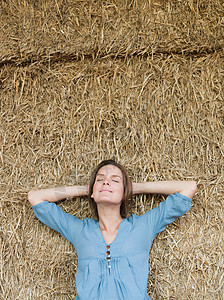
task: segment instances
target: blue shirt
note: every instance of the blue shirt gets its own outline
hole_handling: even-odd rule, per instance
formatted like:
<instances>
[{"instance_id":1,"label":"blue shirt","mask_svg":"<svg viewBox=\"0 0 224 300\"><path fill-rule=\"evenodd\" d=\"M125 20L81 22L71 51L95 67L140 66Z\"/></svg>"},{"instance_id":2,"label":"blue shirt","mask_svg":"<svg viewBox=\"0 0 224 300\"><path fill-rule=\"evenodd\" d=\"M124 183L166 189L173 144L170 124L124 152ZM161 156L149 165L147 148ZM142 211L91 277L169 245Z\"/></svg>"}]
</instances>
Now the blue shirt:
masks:
<instances>
[{"instance_id":1,"label":"blue shirt","mask_svg":"<svg viewBox=\"0 0 224 300\"><path fill-rule=\"evenodd\" d=\"M63 237L71 242L76 250L78 258L78 269L76 278L77 300L148 300L147 289L147 282L149 269L148 258L152 243L157 234L165 229L168 224L172 223L175 219L188 211L191 205L191 199L178 193L169 196L155 208L140 216L134 214L130 217L123 219L119 227L115 240L110 245L111 267L109 270L106 252L106 244L99 227L98 221L87 218L83 220L77 218L65 212L56 204L45 201L33 206L32 207L37 218L42 222L51 228L59 232Z\"/></svg>"}]
</instances>

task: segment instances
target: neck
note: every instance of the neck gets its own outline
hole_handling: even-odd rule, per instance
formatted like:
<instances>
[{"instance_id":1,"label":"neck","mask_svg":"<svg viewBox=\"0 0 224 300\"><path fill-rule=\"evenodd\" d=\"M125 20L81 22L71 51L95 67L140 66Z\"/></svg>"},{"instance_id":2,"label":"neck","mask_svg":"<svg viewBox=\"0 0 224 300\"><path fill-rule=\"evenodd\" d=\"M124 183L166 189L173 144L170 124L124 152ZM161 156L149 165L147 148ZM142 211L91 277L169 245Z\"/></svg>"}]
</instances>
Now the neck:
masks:
<instances>
[{"instance_id":1,"label":"neck","mask_svg":"<svg viewBox=\"0 0 224 300\"><path fill-rule=\"evenodd\" d=\"M99 205L97 206L99 218L99 226L101 230L110 231L117 230L122 220L122 218L120 214L120 207L107 207Z\"/></svg>"}]
</instances>

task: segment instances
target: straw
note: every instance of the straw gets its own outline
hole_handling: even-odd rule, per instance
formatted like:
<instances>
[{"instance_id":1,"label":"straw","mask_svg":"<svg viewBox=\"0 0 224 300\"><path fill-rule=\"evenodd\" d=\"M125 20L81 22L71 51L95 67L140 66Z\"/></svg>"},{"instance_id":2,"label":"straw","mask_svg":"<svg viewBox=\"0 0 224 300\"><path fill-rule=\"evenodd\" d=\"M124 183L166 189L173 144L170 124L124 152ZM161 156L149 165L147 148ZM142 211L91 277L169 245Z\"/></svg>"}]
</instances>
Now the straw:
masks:
<instances>
[{"instance_id":1,"label":"straw","mask_svg":"<svg viewBox=\"0 0 224 300\"><path fill-rule=\"evenodd\" d=\"M22 1L1 1L0 60L0 226L0 299L74 299L76 295L75 277L77 269L77 258L74 248L57 233L47 228L36 219L27 200L27 193L30 189L88 183L91 170L103 159L114 158L126 167L133 181L176 180L197 180L198 191L193 201L191 210L171 225L155 239L149 258L148 292L151 299L223 299L224 293L223 260L224 238L223 234L224 214L223 201L224 115L223 110L224 88L223 22L224 8L221 1L87 1ZM91 216L87 198L65 200L58 204L67 212L83 219ZM158 205L165 197L148 195L135 197L131 213L141 214Z\"/></svg>"}]
</instances>

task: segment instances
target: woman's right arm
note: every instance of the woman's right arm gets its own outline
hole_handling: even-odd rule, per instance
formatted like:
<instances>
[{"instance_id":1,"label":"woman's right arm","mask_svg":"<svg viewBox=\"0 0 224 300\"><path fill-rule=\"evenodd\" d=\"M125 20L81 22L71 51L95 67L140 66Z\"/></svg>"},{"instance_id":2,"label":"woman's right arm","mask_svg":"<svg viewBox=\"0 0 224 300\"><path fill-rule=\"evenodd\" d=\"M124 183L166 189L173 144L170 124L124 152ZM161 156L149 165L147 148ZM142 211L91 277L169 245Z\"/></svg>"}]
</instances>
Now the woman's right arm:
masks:
<instances>
[{"instance_id":1,"label":"woman's right arm","mask_svg":"<svg viewBox=\"0 0 224 300\"><path fill-rule=\"evenodd\" d=\"M39 190L33 190L28 193L28 200L32 206L40 203L44 201L53 202L57 202L64 199L71 197L76 197L87 196L88 194L88 185L84 185L80 186L69 186L52 188Z\"/></svg>"}]
</instances>

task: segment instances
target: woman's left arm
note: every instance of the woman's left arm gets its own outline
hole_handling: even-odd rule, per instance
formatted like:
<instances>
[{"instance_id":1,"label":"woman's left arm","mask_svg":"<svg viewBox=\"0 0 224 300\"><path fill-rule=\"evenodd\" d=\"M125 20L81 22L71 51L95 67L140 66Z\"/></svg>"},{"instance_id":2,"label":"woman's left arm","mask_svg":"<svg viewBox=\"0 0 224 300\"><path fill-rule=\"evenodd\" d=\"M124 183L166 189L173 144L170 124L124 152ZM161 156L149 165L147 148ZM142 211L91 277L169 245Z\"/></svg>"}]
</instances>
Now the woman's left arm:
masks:
<instances>
[{"instance_id":1,"label":"woman's left arm","mask_svg":"<svg viewBox=\"0 0 224 300\"><path fill-rule=\"evenodd\" d=\"M168 195L173 194L177 192L192 199L197 189L197 185L195 181L157 181L159 182L154 182L132 183L133 189L133 194L159 194Z\"/></svg>"}]
</instances>

